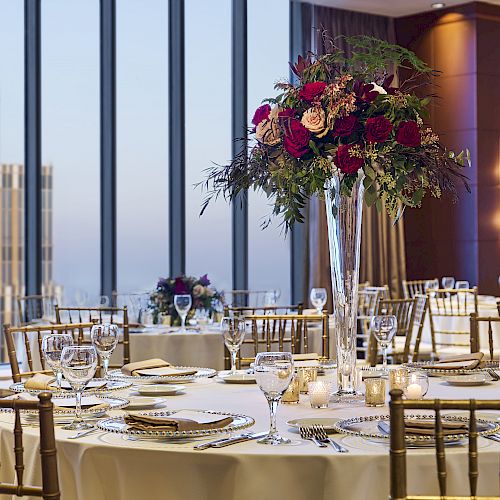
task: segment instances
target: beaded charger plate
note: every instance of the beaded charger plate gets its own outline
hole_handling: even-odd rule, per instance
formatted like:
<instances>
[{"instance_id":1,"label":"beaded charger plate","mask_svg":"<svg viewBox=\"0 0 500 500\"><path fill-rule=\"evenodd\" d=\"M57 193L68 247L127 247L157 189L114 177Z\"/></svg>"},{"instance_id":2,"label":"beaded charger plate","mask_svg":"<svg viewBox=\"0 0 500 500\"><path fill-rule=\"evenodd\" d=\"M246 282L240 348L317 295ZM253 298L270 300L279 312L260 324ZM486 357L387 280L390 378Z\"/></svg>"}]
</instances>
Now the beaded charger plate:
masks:
<instances>
[{"instance_id":1,"label":"beaded charger plate","mask_svg":"<svg viewBox=\"0 0 500 500\"><path fill-rule=\"evenodd\" d=\"M126 389L132 387L132 382L121 380L108 380L101 378L92 379L92 381L96 383L102 382L106 382L106 385L99 387L87 387L84 391L84 396L89 395L103 395L115 391ZM25 382L18 382L13 384L9 387L12 391L20 393L25 392L34 395L36 395L42 392L51 392L54 397L62 398L69 397L75 397L75 392L70 389L58 389L55 386L50 389L39 390L41 389L25 389Z\"/></svg>"},{"instance_id":2,"label":"beaded charger plate","mask_svg":"<svg viewBox=\"0 0 500 500\"><path fill-rule=\"evenodd\" d=\"M390 439L390 432L387 426L390 420L390 415L374 415L370 416L357 417L341 420L334 425L334 429L338 432L371 440L384 443L388 443ZM485 436L496 433L500 430L500 422L495 422L479 418L476 418L478 431L478 435ZM432 446L435 442L434 435L427 435L405 434L405 440L408 445ZM465 439L469 435L465 433L445 435L443 439L446 444L457 444ZM469 418L465 416L453 415L443 415L441 418L443 422L465 423L469 424ZM426 414L409 414L405 416L405 420L419 420L429 422L434 422L434 415Z\"/></svg>"},{"instance_id":3,"label":"beaded charger plate","mask_svg":"<svg viewBox=\"0 0 500 500\"><path fill-rule=\"evenodd\" d=\"M238 414L208 410L190 410L202 413L232 417L233 421L225 427L213 429L205 429L186 431L146 430L141 430L131 429L125 421L123 416L104 419L98 422L97 425L100 429L110 432L128 435L130 437L141 439L158 439L165 438L178 439L195 438L221 434L225 434L241 430L252 426L256 422L253 418L242 414ZM167 417L175 414L178 410L173 411L142 412L138 414L162 417Z\"/></svg>"},{"instance_id":4,"label":"beaded charger plate","mask_svg":"<svg viewBox=\"0 0 500 500\"><path fill-rule=\"evenodd\" d=\"M120 369L110 370L109 375L110 379L123 380L136 384L147 383L164 383L168 384L170 383L175 384L191 382L201 378L207 378L215 376L217 373L216 369L195 367L178 366L174 366L171 368L187 371L195 371L197 372L191 375L171 376L160 376L130 375L124 375Z\"/></svg>"},{"instance_id":5,"label":"beaded charger plate","mask_svg":"<svg viewBox=\"0 0 500 500\"><path fill-rule=\"evenodd\" d=\"M429 360L425 362L412 362L403 364L400 366L415 370L422 370L426 372L429 376L438 377L453 375L468 375L476 373L484 373L488 369L494 368L498 368L498 363L492 362L486 362L485 366L480 368L470 369L440 369L429 367L435 364Z\"/></svg>"}]
</instances>

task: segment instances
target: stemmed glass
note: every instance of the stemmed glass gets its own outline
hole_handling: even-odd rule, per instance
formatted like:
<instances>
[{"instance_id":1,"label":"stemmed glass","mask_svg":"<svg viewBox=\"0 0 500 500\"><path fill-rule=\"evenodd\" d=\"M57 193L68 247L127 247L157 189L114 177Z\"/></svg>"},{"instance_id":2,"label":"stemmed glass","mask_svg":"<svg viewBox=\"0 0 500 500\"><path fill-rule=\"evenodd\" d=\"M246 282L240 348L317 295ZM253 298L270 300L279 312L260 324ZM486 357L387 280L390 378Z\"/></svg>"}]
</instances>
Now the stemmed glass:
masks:
<instances>
[{"instance_id":1,"label":"stemmed glass","mask_svg":"<svg viewBox=\"0 0 500 500\"><path fill-rule=\"evenodd\" d=\"M93 326L91 330L91 340L97 351L101 359L104 370L104 378L108 378L109 361L112 354L118 343L118 326L114 324L105 323L103 324L98 324Z\"/></svg>"},{"instance_id":2,"label":"stemmed glass","mask_svg":"<svg viewBox=\"0 0 500 500\"><path fill-rule=\"evenodd\" d=\"M59 390L61 389L62 377L61 358L61 354L64 347L73 345L73 338L72 334L62 333L52 334L44 336L42 340L42 352L46 362L53 371L56 378L56 383Z\"/></svg>"},{"instance_id":3,"label":"stemmed glass","mask_svg":"<svg viewBox=\"0 0 500 500\"><path fill-rule=\"evenodd\" d=\"M76 396L75 417L72 423L62 427L68 430L78 430L92 428L93 426L84 422L81 416L81 400L83 391L88 382L93 378L97 368L97 352L94 346L83 346L74 345L64 347L61 354L61 366L64 376L70 384Z\"/></svg>"},{"instance_id":4,"label":"stemmed glass","mask_svg":"<svg viewBox=\"0 0 500 500\"><path fill-rule=\"evenodd\" d=\"M263 444L277 445L289 443L291 441L279 435L276 426L276 414L278 405L284 393L288 387L293 377L294 369L292 354L288 352L265 352L257 354L254 364L254 370L257 383L264 394L268 402L270 410L270 429L268 435L257 441Z\"/></svg>"},{"instance_id":5,"label":"stemmed glass","mask_svg":"<svg viewBox=\"0 0 500 500\"><path fill-rule=\"evenodd\" d=\"M185 332L185 323L187 315L190 309L192 304L192 300L191 295L187 294L180 295L174 295L174 305L178 314L181 319L181 332Z\"/></svg>"},{"instance_id":6,"label":"stemmed glass","mask_svg":"<svg viewBox=\"0 0 500 500\"><path fill-rule=\"evenodd\" d=\"M459 280L455 282L455 289L459 290L460 289L469 289L470 287L469 281L463 280Z\"/></svg>"},{"instance_id":7,"label":"stemmed glass","mask_svg":"<svg viewBox=\"0 0 500 500\"><path fill-rule=\"evenodd\" d=\"M397 318L393 315L377 315L372 317L371 321L370 328L382 349L383 355L383 371L387 373L387 350L391 341L395 334L397 329Z\"/></svg>"},{"instance_id":8,"label":"stemmed glass","mask_svg":"<svg viewBox=\"0 0 500 500\"><path fill-rule=\"evenodd\" d=\"M231 369L229 374L233 374L237 373L236 366L236 362L237 354L244 340L246 333L246 323L244 319L225 317L221 321L220 328L225 344L231 356Z\"/></svg>"},{"instance_id":9,"label":"stemmed glass","mask_svg":"<svg viewBox=\"0 0 500 500\"><path fill-rule=\"evenodd\" d=\"M310 298L311 302L316 309L318 314L322 315L323 308L327 301L327 292L325 288L312 288L310 294Z\"/></svg>"},{"instance_id":10,"label":"stemmed glass","mask_svg":"<svg viewBox=\"0 0 500 500\"><path fill-rule=\"evenodd\" d=\"M455 282L455 278L453 277L443 277L441 282L444 289L450 289L454 288Z\"/></svg>"}]
</instances>

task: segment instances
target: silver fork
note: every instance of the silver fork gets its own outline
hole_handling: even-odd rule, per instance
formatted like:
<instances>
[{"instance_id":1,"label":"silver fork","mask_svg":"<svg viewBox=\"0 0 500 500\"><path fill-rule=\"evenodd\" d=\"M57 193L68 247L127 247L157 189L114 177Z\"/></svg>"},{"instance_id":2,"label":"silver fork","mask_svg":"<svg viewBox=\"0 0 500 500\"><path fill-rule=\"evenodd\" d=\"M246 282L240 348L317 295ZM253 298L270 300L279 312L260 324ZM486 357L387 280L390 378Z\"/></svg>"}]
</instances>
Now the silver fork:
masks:
<instances>
[{"instance_id":1,"label":"silver fork","mask_svg":"<svg viewBox=\"0 0 500 500\"><path fill-rule=\"evenodd\" d=\"M323 447L321 448L327 447L327 445L318 440L313 433L312 428L308 426L300 426L299 429L300 435L302 439L309 440L313 441L318 447Z\"/></svg>"},{"instance_id":2,"label":"silver fork","mask_svg":"<svg viewBox=\"0 0 500 500\"><path fill-rule=\"evenodd\" d=\"M312 429L315 436L320 442L324 443L329 443L337 452L342 453L347 453L349 450L330 438L327 433L323 425L313 425Z\"/></svg>"}]
</instances>

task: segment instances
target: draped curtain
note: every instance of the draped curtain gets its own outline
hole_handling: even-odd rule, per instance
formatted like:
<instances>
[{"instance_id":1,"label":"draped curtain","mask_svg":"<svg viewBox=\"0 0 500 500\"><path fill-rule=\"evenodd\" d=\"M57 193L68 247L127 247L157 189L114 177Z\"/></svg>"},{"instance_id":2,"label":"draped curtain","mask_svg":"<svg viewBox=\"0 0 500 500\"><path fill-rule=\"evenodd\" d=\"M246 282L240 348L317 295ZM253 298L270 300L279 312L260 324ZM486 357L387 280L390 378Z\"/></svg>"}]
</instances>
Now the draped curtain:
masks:
<instances>
[{"instance_id":1,"label":"draped curtain","mask_svg":"<svg viewBox=\"0 0 500 500\"><path fill-rule=\"evenodd\" d=\"M385 212L378 213L375 207L368 207L364 205L361 250L360 282L368 281L374 285L389 284L393 297L399 295L401 280L406 277L404 231L403 220L395 225ZM303 3L302 8L302 36L304 53L311 50L319 54L323 54L322 32L325 30L329 37L334 38L340 35L352 36L361 34L373 36L394 43L395 35L393 22L391 18L313 5ZM307 223L308 227L306 284L309 290L313 287L325 287L329 292L330 302L332 297L331 288L329 254L326 217L324 201L314 197L308 204ZM348 50L341 38L334 42L340 49Z\"/></svg>"}]
</instances>

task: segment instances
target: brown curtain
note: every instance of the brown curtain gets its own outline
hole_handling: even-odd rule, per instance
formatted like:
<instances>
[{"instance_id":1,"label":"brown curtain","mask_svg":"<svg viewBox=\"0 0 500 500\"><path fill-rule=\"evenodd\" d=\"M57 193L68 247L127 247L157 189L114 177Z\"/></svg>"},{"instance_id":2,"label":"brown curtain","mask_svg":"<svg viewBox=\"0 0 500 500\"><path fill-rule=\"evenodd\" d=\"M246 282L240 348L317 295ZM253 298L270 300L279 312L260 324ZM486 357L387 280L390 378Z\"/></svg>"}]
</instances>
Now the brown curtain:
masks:
<instances>
[{"instance_id":1,"label":"brown curtain","mask_svg":"<svg viewBox=\"0 0 500 500\"><path fill-rule=\"evenodd\" d=\"M374 285L389 284L393 297L400 295L401 280L406 277L404 227L402 219L396 226L385 212L378 213L376 208L364 205L361 250L360 282L368 281ZM329 36L334 38L340 35L351 36L361 34L373 36L395 43L395 33L392 18L306 4L302 8L302 35L304 52L311 50L321 55L323 48L321 40L321 31L326 30ZM308 229L307 256L308 267L305 282L310 287L326 287L331 301L331 285L326 215L323 201L313 197L309 202L307 219ZM335 44L342 49L343 40L339 39Z\"/></svg>"}]
</instances>

